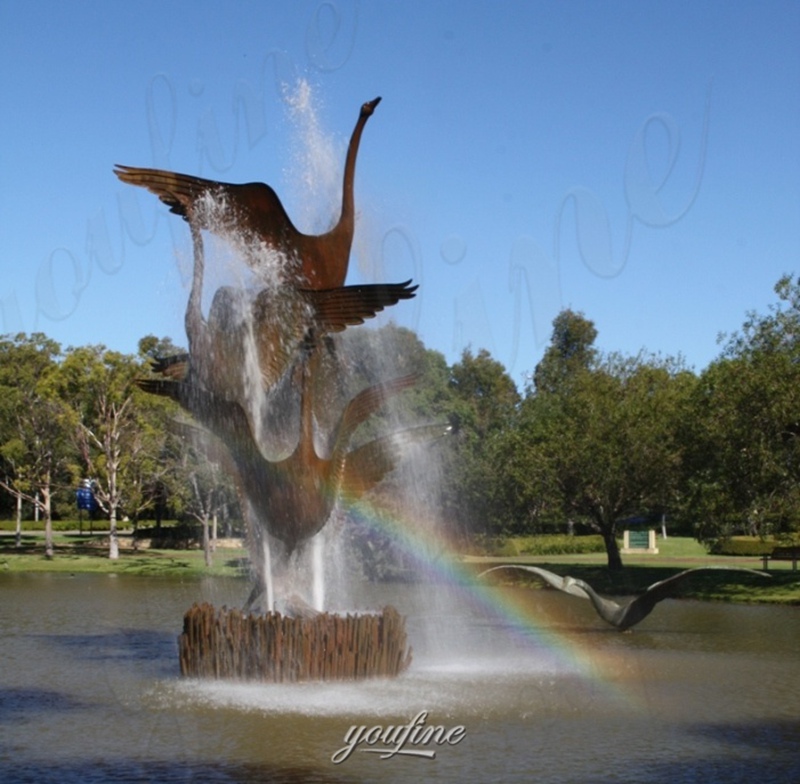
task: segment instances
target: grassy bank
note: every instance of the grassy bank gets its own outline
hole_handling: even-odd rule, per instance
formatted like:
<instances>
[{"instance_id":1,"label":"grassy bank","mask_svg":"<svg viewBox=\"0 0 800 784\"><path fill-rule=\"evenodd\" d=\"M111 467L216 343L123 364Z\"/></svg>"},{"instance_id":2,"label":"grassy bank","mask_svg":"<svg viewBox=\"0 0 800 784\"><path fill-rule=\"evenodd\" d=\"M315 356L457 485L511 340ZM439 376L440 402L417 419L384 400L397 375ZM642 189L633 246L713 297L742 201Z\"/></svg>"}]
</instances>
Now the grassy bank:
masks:
<instances>
[{"instance_id":1,"label":"grassy bank","mask_svg":"<svg viewBox=\"0 0 800 784\"><path fill-rule=\"evenodd\" d=\"M658 538L658 555L623 555L623 572L610 572L606 566L607 561L605 552L566 555L466 556L463 563L472 573L477 574L495 565L512 563L536 565L561 575L569 575L586 581L601 593L612 595L630 595L640 593L650 585L686 569L702 566L746 568L762 571L763 562L760 557L717 556L709 554L703 545L689 537ZM790 562L776 562L769 565L768 578L744 572L711 571L698 574L682 587L681 595L685 598L743 603L770 603L800 605L800 571L792 571ZM497 583L518 584L541 586L541 581L532 574L512 569L494 573L488 578Z\"/></svg>"},{"instance_id":2,"label":"grassy bank","mask_svg":"<svg viewBox=\"0 0 800 784\"><path fill-rule=\"evenodd\" d=\"M119 560L108 559L107 539L98 536L58 533L54 535L54 556L51 560L44 556L44 536L39 532L29 532L23 536L21 547L16 548L14 536L4 535L0 537L0 571L11 572L114 573L118 574L175 577L242 576L247 573L248 562L245 551L240 548L217 548L213 556L213 565L206 568L202 550L187 550L133 549L125 546L129 541L123 536Z\"/></svg>"},{"instance_id":3,"label":"grassy bank","mask_svg":"<svg viewBox=\"0 0 800 784\"><path fill-rule=\"evenodd\" d=\"M246 575L249 561L243 548L217 548L211 568L205 566L202 551L195 550L122 549L118 560L110 561L102 536L82 536L72 533L55 534L55 556L51 560L44 557L44 539L39 531L24 534L22 547L16 549L13 535L0 535L0 572L112 573L134 575L197 578L212 576L230 577ZM629 595L641 592L649 585L684 569L700 566L733 566L761 570L761 558L710 555L703 546L690 538L672 537L658 542L659 555L623 555L625 569L619 573L609 572L606 567L606 555L602 552L556 555L477 555L455 556L466 571L475 576L491 566L503 563L534 564L562 575L568 574L587 581L600 592L612 595ZM771 564L768 578L743 572L716 571L698 574L681 590L684 598L749 603L774 603L800 605L800 571L792 571L789 561ZM492 574L491 582L542 586L538 578L520 571L508 570Z\"/></svg>"}]
</instances>

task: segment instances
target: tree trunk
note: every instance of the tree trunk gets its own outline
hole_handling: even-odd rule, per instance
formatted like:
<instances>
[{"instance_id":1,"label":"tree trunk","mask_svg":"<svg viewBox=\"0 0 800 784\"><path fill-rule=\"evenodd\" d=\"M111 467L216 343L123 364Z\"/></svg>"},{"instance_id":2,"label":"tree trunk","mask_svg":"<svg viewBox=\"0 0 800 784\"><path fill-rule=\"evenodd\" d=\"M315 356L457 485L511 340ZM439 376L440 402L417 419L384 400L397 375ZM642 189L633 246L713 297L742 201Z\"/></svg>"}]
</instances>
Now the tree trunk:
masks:
<instances>
[{"instance_id":1,"label":"tree trunk","mask_svg":"<svg viewBox=\"0 0 800 784\"><path fill-rule=\"evenodd\" d=\"M164 490L163 485L159 482L156 490L155 517L155 525L156 531L160 532L161 530L165 504L164 499Z\"/></svg>"},{"instance_id":2,"label":"tree trunk","mask_svg":"<svg viewBox=\"0 0 800 784\"><path fill-rule=\"evenodd\" d=\"M17 548L21 547L21 535L22 513L22 498L21 494L17 494L16 499L16 518L15 541L15 545Z\"/></svg>"},{"instance_id":3,"label":"tree trunk","mask_svg":"<svg viewBox=\"0 0 800 784\"><path fill-rule=\"evenodd\" d=\"M619 547L616 539L614 525L610 526L603 526L602 535L606 549L608 562L608 569L614 571L618 571L623 569Z\"/></svg>"},{"instance_id":4,"label":"tree trunk","mask_svg":"<svg viewBox=\"0 0 800 784\"><path fill-rule=\"evenodd\" d=\"M52 559L54 555L54 551L51 508L51 497L49 485L41 490L42 500L42 506L44 514L45 530L45 555L47 559ZM37 501L40 495L37 492Z\"/></svg>"},{"instance_id":5,"label":"tree trunk","mask_svg":"<svg viewBox=\"0 0 800 784\"><path fill-rule=\"evenodd\" d=\"M112 504L110 511L109 521L110 525L109 538L109 559L116 560L119 558L119 545L117 531L116 508Z\"/></svg>"},{"instance_id":6,"label":"tree trunk","mask_svg":"<svg viewBox=\"0 0 800 784\"><path fill-rule=\"evenodd\" d=\"M202 517L202 537L205 562L205 566L208 567L212 566L211 546L209 532L209 518L206 512Z\"/></svg>"}]
</instances>

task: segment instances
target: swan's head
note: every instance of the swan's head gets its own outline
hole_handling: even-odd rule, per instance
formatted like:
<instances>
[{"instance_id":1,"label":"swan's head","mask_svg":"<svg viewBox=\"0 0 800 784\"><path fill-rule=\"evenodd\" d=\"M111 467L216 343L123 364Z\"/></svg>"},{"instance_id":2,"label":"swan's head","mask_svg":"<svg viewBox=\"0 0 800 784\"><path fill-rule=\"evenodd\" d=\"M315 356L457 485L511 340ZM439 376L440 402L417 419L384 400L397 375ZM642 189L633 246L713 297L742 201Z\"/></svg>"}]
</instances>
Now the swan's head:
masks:
<instances>
[{"instance_id":1,"label":"swan's head","mask_svg":"<svg viewBox=\"0 0 800 784\"><path fill-rule=\"evenodd\" d=\"M362 117L368 117L373 114L374 110L381 101L381 97L378 97L373 100L362 105L360 113Z\"/></svg>"}]
</instances>

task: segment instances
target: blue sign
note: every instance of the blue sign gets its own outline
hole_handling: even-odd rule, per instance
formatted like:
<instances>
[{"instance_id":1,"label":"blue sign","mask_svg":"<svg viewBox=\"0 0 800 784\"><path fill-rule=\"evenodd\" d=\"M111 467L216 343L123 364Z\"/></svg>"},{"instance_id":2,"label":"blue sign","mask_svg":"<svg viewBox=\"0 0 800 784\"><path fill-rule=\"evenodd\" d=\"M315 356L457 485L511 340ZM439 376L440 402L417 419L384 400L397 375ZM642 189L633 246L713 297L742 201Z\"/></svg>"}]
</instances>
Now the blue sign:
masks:
<instances>
[{"instance_id":1,"label":"blue sign","mask_svg":"<svg viewBox=\"0 0 800 784\"><path fill-rule=\"evenodd\" d=\"M83 486L76 491L77 506L79 510L85 510L91 512L96 511L99 507L98 503L93 494L91 487Z\"/></svg>"}]
</instances>

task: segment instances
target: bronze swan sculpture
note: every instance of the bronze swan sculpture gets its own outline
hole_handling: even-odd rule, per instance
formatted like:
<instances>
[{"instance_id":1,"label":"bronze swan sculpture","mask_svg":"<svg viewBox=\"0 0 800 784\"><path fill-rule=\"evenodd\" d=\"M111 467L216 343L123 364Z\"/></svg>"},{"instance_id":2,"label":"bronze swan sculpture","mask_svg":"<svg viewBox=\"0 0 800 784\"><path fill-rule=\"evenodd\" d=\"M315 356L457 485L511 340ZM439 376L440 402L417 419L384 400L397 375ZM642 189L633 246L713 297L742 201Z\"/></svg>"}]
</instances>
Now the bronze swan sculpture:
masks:
<instances>
[{"instance_id":1,"label":"bronze swan sculpture","mask_svg":"<svg viewBox=\"0 0 800 784\"><path fill-rule=\"evenodd\" d=\"M114 172L124 182L146 188L153 193L176 214L203 229L225 233L242 233L246 242L260 242L284 255L290 262L299 265L293 281L299 286L312 289L329 289L342 286L346 277L355 224L353 187L357 154L364 126L381 98L363 104L349 143L344 167L341 211L337 223L328 231L319 235L301 233L292 222L273 188L264 183L230 184L163 170L116 165ZM219 221L210 221L202 208L202 201L209 198L219 205Z\"/></svg>"}]
</instances>

